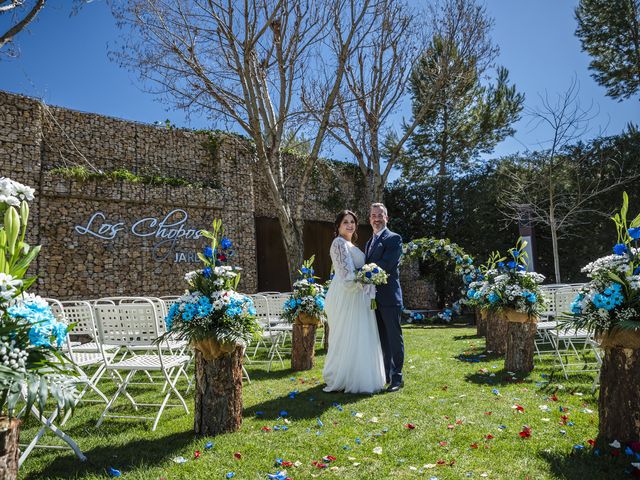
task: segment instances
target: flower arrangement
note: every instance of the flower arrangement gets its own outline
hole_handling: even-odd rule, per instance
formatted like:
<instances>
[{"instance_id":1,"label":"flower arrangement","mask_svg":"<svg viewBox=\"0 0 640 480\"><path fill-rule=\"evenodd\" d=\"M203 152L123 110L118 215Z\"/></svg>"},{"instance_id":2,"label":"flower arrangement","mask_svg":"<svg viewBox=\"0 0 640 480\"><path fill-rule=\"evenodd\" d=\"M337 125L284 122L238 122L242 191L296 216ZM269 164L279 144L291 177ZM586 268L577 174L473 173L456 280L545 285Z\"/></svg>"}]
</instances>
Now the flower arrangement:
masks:
<instances>
[{"instance_id":1,"label":"flower arrangement","mask_svg":"<svg viewBox=\"0 0 640 480\"><path fill-rule=\"evenodd\" d=\"M571 305L571 312L567 312L567 326L587 329L597 334L608 333L615 329L631 329L636 330L640 328L640 249L638 245L640 238L640 214L629 223L627 219L628 205L628 196L625 191L623 195L623 204L621 210L611 219L616 223L617 235L617 243L613 248L613 254L598 259L585 266L582 270L591 279L581 290Z\"/></svg>"},{"instance_id":2,"label":"flower arrangement","mask_svg":"<svg viewBox=\"0 0 640 480\"><path fill-rule=\"evenodd\" d=\"M386 284L388 279L388 274L380 267L374 263L364 265L356 271L356 282L360 283L365 286L376 286ZM375 290L374 292L370 292L372 296L371 303L371 308L372 310L377 308L375 297Z\"/></svg>"},{"instance_id":3,"label":"flower arrangement","mask_svg":"<svg viewBox=\"0 0 640 480\"><path fill-rule=\"evenodd\" d=\"M535 272L526 271L528 256L524 249L527 245L526 241L519 239L515 247L509 251L510 260L506 263L503 258L498 258L494 253L488 263L489 267L484 274L482 280L470 284L467 295L470 300L480 306L492 310L513 310L524 313L530 316L538 316L544 309L544 300L539 286L544 280L544 276Z\"/></svg>"},{"instance_id":4,"label":"flower arrangement","mask_svg":"<svg viewBox=\"0 0 640 480\"><path fill-rule=\"evenodd\" d=\"M25 278L26 270L41 250L39 246L32 247L25 242L29 213L28 201L33 200L34 189L6 178L0 178L0 273L0 412L12 415L24 392L26 392L27 413L33 403L37 403L40 409L44 409L47 400L50 395L62 409L72 408L77 394L74 372L68 370L68 360L58 350L66 340L67 327L56 320L48 304L42 298L25 292L36 278Z\"/></svg>"},{"instance_id":5,"label":"flower arrangement","mask_svg":"<svg viewBox=\"0 0 640 480\"><path fill-rule=\"evenodd\" d=\"M204 230L200 232L202 236L210 240L210 244L198 255L203 264L203 268L186 274L185 279L188 285L187 292L172 305L165 320L167 332L161 339L168 335L175 335L180 339L188 340L198 348L198 342L212 339L223 345L245 344L260 330L256 321L256 312L252 299L235 291L240 279L240 268L225 264L231 256L232 241L223 236L224 231L221 220L214 220L212 232Z\"/></svg>"},{"instance_id":6,"label":"flower arrangement","mask_svg":"<svg viewBox=\"0 0 640 480\"><path fill-rule=\"evenodd\" d=\"M283 313L282 317L291 323L297 320L302 323L307 322L318 322L326 316L324 309L325 295L326 291L324 286L315 281L319 278L314 275L314 270L312 266L314 261L314 255L311 258L303 262L301 269L298 270L300 277L293 285L293 292L284 305Z\"/></svg>"}]
</instances>

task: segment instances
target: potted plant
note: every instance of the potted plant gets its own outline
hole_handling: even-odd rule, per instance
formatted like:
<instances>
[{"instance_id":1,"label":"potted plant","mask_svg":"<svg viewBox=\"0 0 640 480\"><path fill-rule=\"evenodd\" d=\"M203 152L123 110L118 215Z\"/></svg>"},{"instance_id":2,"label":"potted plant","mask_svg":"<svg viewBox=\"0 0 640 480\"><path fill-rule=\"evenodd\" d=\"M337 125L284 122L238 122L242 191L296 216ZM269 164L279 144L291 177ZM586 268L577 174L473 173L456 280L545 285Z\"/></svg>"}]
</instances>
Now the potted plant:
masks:
<instances>
[{"instance_id":1,"label":"potted plant","mask_svg":"<svg viewBox=\"0 0 640 480\"><path fill-rule=\"evenodd\" d=\"M255 308L250 297L241 294L236 291L240 278L239 268L226 264L232 256L232 242L225 237L221 220L214 220L212 231L201 230L201 235L211 241L199 255L204 267L186 274L187 290L170 309L166 318L167 333L163 336L174 335L179 339L187 340L195 350L196 376L195 409L194 429L197 434L212 435L239 430L242 419L242 361L246 345L259 331Z\"/></svg>"},{"instance_id":2,"label":"potted plant","mask_svg":"<svg viewBox=\"0 0 640 480\"><path fill-rule=\"evenodd\" d=\"M574 300L566 326L594 332L604 353L600 374L599 417L599 437L604 441L618 440L631 442L640 440L640 342L640 249L638 244L640 237L640 214L631 221L627 222L628 204L628 195L624 192L622 208L612 219L617 227L617 243L613 248L613 253L588 264L582 270L590 279Z\"/></svg>"},{"instance_id":3,"label":"potted plant","mask_svg":"<svg viewBox=\"0 0 640 480\"><path fill-rule=\"evenodd\" d=\"M75 382L70 376L74 374L67 369L68 361L59 350L67 336L67 326L56 320L48 304L39 297L25 293L29 286L35 281L35 277L25 277L27 270L40 251L40 246L32 247L25 241L29 214L28 201L33 200L33 189L7 178L0 178L0 264L0 479L17 479L18 463L18 446L20 421L14 416L20 403L25 402L25 414L29 413L33 404L42 412L49 397L53 398L62 410L72 408L77 394Z\"/></svg>"},{"instance_id":4,"label":"potted plant","mask_svg":"<svg viewBox=\"0 0 640 480\"><path fill-rule=\"evenodd\" d=\"M490 308L491 303L488 298L495 278L498 274L497 267L499 263L503 262L505 258L500 256L499 252L492 252L487 262L479 267L475 279L467 287L464 303L479 312L479 317L476 325L477 335L486 337L487 350L501 352L503 343L501 333L503 329L501 324L496 324L496 318L493 311ZM489 333L489 324L491 324L491 330Z\"/></svg>"},{"instance_id":5,"label":"potted plant","mask_svg":"<svg viewBox=\"0 0 640 480\"><path fill-rule=\"evenodd\" d=\"M315 340L317 327L325 317L324 307L325 295L325 287L315 281L319 278L314 275L313 263L314 255L311 258L305 261L298 272L301 277L293 284L293 292L290 297L285 303L283 317L293 324L291 366L294 371L301 371L313 368L315 359Z\"/></svg>"}]
</instances>

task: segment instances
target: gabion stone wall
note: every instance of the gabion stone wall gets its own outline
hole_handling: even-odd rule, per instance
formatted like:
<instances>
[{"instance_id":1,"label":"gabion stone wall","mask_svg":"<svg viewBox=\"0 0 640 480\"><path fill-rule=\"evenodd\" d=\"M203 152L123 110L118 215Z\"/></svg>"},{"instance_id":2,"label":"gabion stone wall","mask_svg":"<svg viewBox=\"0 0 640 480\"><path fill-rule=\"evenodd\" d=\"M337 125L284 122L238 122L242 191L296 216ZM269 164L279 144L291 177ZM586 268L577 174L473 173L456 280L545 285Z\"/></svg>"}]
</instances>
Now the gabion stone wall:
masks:
<instances>
[{"instance_id":1,"label":"gabion stone wall","mask_svg":"<svg viewBox=\"0 0 640 480\"><path fill-rule=\"evenodd\" d=\"M222 218L227 234L235 243L237 256L233 262L243 268L240 289L253 293L257 287L257 269L255 217L276 217L265 183L245 141L234 136L219 136L214 139L207 133L164 128L48 106L37 100L0 91L0 176L7 176L36 188L36 198L31 207L30 242L44 246L34 268L38 278L35 289L42 295L62 299L125 295L173 295L182 293L184 286L183 275L199 265L195 254L205 243L196 232L209 227L214 218ZM365 223L368 210L360 173L355 166L322 161L314 170L304 197L303 219L331 222L339 209L356 209ZM77 165L108 172L121 169L138 174L182 179L200 186L147 185L122 179L88 178L80 180L51 172L56 167ZM301 172L295 158L290 157L286 172L290 195L294 193ZM403 287L409 292L415 290L408 284Z\"/></svg>"}]
</instances>

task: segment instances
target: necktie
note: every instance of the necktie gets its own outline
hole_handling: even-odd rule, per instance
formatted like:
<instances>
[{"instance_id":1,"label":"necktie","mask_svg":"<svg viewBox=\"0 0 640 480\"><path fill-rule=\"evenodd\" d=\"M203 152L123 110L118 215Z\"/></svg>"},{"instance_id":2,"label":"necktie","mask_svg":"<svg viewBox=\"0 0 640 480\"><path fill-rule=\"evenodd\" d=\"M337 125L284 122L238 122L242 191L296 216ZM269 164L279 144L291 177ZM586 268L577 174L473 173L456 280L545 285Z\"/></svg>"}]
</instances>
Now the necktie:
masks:
<instances>
[{"instance_id":1,"label":"necktie","mask_svg":"<svg viewBox=\"0 0 640 480\"><path fill-rule=\"evenodd\" d=\"M374 234L372 237L367 249L366 256L368 256L373 246L377 240L378 236L377 234Z\"/></svg>"}]
</instances>

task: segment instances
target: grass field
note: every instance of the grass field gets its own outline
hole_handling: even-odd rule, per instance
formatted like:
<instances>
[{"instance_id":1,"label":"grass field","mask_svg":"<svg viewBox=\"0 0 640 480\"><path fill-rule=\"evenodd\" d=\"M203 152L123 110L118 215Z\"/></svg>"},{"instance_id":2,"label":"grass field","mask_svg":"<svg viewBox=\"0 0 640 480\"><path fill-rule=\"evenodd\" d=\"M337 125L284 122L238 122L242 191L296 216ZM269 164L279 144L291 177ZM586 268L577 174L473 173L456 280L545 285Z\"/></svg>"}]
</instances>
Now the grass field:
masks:
<instances>
[{"instance_id":1,"label":"grass field","mask_svg":"<svg viewBox=\"0 0 640 480\"><path fill-rule=\"evenodd\" d=\"M323 393L321 374L324 356L320 351L316 369L298 374L278 366L268 374L264 364L247 366L253 383L244 385L244 420L240 432L212 438L197 438L192 433L193 417L176 408L167 410L156 432L150 432L151 424L125 420L107 420L98 430L94 426L102 407L97 404L80 405L65 429L78 443L89 459L81 464L70 452L36 449L23 465L22 478L73 478L86 479L109 478L109 467L120 470L124 479L267 479L267 474L286 469L291 479L330 478L353 479L409 478L448 479L473 478L508 479L614 479L626 477L632 459L623 453L618 458L605 451L597 457L588 443L597 434L597 399L591 392L592 374L576 374L566 381L550 362L540 363L528 378L514 378L503 370L502 358L482 357L484 341L475 336L475 329L464 327L411 327L404 329L406 347L405 388L398 393L367 396ZM35 432L35 421L29 420L23 430L23 439L30 439ZM137 387L135 398L156 399L146 387ZM524 425L530 427L530 438L520 437ZM298 466L279 467L277 458ZM124 410L132 411L125 402L119 403ZM194 402L191 395L186 399L191 408ZM176 457L182 457L188 461L177 464ZM322 461L328 456L336 457L334 461ZM108 380L101 384L109 390Z\"/></svg>"}]
</instances>

